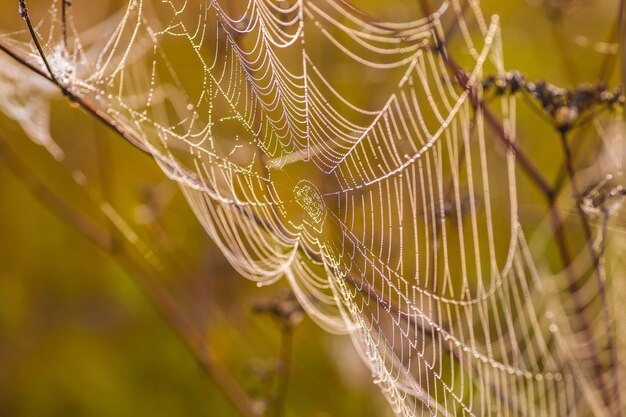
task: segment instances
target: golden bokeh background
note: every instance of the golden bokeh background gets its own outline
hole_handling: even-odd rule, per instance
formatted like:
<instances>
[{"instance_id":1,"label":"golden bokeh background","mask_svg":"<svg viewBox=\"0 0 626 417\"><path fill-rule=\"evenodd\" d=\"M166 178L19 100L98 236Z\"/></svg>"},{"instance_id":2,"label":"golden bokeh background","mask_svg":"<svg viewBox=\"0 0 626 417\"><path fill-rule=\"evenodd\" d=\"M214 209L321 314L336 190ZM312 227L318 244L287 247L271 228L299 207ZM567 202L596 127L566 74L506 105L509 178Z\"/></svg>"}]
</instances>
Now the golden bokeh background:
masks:
<instances>
[{"instance_id":1,"label":"golden bokeh background","mask_svg":"<svg viewBox=\"0 0 626 417\"><path fill-rule=\"evenodd\" d=\"M261 289L237 275L206 235L174 183L166 179L155 163L61 97L54 101L51 120L51 134L66 152L67 159L59 164L45 150L29 141L16 122L0 115L0 329L0 416L234 416L239 414L182 341L176 326L155 307L139 271L150 271L151 266L130 248L131 262L126 259L123 239L105 250L85 238L49 208L55 203L46 190L52 189L61 200L107 224L84 189L75 185L70 167L80 167L100 197L112 203L168 269L157 282L180 305L191 322L205 333L205 342L213 360L226 370L259 406L273 398L285 335L282 323L270 315L257 312L259 305L282 296L285 283ZM506 67L526 74L529 80L545 80L563 86L595 81L607 53L593 46L608 39L617 8L618 0L561 1L483 0L484 15L500 14ZM291 366L285 399L285 416L390 416L386 403L346 337L328 335L306 317L291 333ZM554 130L520 102L518 130L522 146L549 179L556 175L559 144ZM119 9L126 1L72 1L77 27L81 30ZM545 209L537 192L521 178L519 188L521 214L531 225L545 219ZM355 3L373 13L419 16L418 2L382 2L369 0ZM7 32L24 29L15 0L0 0L0 30ZM47 13L49 0L28 1L33 16ZM614 71L609 86L620 85L620 70Z\"/></svg>"}]
</instances>

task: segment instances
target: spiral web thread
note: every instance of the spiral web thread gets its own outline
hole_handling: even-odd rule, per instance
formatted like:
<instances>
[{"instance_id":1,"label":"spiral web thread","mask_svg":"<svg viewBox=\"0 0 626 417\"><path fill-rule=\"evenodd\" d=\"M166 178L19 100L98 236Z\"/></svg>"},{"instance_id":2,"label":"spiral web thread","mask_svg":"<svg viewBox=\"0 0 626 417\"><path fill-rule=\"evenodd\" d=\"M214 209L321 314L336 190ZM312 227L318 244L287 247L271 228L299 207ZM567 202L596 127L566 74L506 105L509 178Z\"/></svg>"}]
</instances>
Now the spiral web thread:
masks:
<instances>
[{"instance_id":1,"label":"spiral web thread","mask_svg":"<svg viewBox=\"0 0 626 417\"><path fill-rule=\"evenodd\" d=\"M597 384L578 363L585 349L573 349L576 339L558 295L563 289L540 278L518 221L514 155L486 134L482 112L473 108L470 93L482 99L482 72L504 73L498 18L484 19L478 1L449 0L430 16L408 22L381 22L342 0L296 1L252 0L246 3L131 0L107 42L73 40L69 54L51 36L44 44L51 65L70 89L89 99L147 145L167 175L179 182L198 219L231 263L243 275L263 286L285 277L308 314L329 332L348 333L397 416L429 415L609 415ZM496 99L506 132L515 137L515 98L506 96ZM463 60L469 87L463 90L450 67L447 54ZM39 59L33 49L25 49L34 61Z\"/></svg>"}]
</instances>

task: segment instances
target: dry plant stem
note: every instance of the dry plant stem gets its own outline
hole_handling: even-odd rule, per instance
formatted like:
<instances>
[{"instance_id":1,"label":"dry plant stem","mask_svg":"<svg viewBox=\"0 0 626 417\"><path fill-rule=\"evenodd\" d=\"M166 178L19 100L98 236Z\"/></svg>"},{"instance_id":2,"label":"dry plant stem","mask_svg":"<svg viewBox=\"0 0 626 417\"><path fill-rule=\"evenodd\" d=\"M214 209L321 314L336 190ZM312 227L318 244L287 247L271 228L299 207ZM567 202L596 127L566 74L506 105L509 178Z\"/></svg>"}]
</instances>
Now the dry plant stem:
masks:
<instances>
[{"instance_id":1,"label":"dry plant stem","mask_svg":"<svg viewBox=\"0 0 626 417\"><path fill-rule=\"evenodd\" d=\"M180 167L174 166L172 162L168 160L161 155L153 151L139 138L134 135L133 132L122 126L104 112L99 109L93 104L85 99L74 93L70 87L58 82L56 78L48 74L29 61L25 58L21 56L0 40L0 50L31 71L45 78L57 86L64 96L76 104L90 115L120 136L135 148L159 161L159 162L184 176L188 180L195 185L202 186L199 182L198 178L188 172L181 172ZM40 43L36 42L37 46Z\"/></svg>"},{"instance_id":2,"label":"dry plant stem","mask_svg":"<svg viewBox=\"0 0 626 417\"><path fill-rule=\"evenodd\" d=\"M470 93L469 97L475 107L481 111L485 119L497 136L516 156L516 161L536 185L541 189L548 203L551 215L555 240L563 265L568 283L568 288L576 312L582 326L592 356L593 366L597 379L601 383L599 389L607 407L611 406L611 395L603 382L602 368L599 356L599 352L589 320L584 310L584 304L578 293L576 278L572 265L572 258L569 252L565 235L564 224L556 204L555 192L542 175L505 131L501 123L478 96L473 88L468 83L466 75L458 65L446 52L440 39L436 36L437 47L447 65L454 74L462 88ZM430 17L431 8L428 0L418 0L424 14ZM618 392L618 384L613 391ZM619 409L617 416L622 415ZM611 346L612 351L616 348Z\"/></svg>"},{"instance_id":3,"label":"dry plant stem","mask_svg":"<svg viewBox=\"0 0 626 417\"><path fill-rule=\"evenodd\" d=\"M131 145L145 154L159 160L159 161L167 166L172 166L170 162L153 152L138 138L130 131L121 126L114 120L98 109L90 102L73 93L70 88L59 84L55 79L46 73L23 57L18 54L0 40L0 50L25 67L34 73L46 79L56 85L63 93L67 97L90 115L127 141ZM255 214L248 211L243 207L235 205L234 209L239 210L255 222L269 231L275 231L276 228L266 221ZM182 168L178 167L177 171L194 183L199 180L190 172L181 172ZM306 252L311 255L317 260L322 259L312 252ZM289 234L282 228L278 231L284 234Z\"/></svg>"},{"instance_id":4,"label":"dry plant stem","mask_svg":"<svg viewBox=\"0 0 626 417\"><path fill-rule=\"evenodd\" d=\"M460 66L454 62L444 49L444 45L437 35L435 30L434 32L436 45L435 48L440 53L446 64L452 71L460 86L465 90L469 92L469 97L475 109L481 112L487 123L497 136L503 143L516 157L516 162L533 183L543 191L547 195L552 195L553 191L548 182L528 157L517 145L504 129L503 125L487 106L485 102L477 96L475 90L468 85L468 80ZM432 16L431 8L428 0L418 0L421 8L426 16Z\"/></svg>"},{"instance_id":5,"label":"dry plant stem","mask_svg":"<svg viewBox=\"0 0 626 417\"><path fill-rule=\"evenodd\" d=\"M144 271L134 258L123 253L119 258L122 265L138 280L148 299L155 307L159 313L184 343L200 366L239 414L244 417L260 417L252 400L228 370L212 359L204 338L187 316L179 307L177 302L158 283L154 278L154 271Z\"/></svg>"},{"instance_id":6,"label":"dry plant stem","mask_svg":"<svg viewBox=\"0 0 626 417\"><path fill-rule=\"evenodd\" d=\"M29 70L47 79L58 87L65 96L99 121L119 135L134 147L165 164L171 166L171 163L152 151L137 137L88 101L71 91L71 87L59 83L50 70L43 51L38 41L28 17L27 21L36 46L49 72L48 74L15 52L9 47L0 41L0 50L4 52ZM258 413L253 409L251 401L226 371L213 364L207 363L205 356L207 352L198 352L196 343L186 344L195 354L205 370L215 379L218 385L244 417L258 417ZM378 302L403 317L410 322L415 320L392 303L388 303L366 282L360 282L348 272L345 279L360 291L368 295L373 295ZM247 215L252 220L267 230L276 232L276 228L254 213L248 212L245 208L235 205L234 209L238 210ZM321 262L321 256L304 246L300 248L313 259ZM193 174L187 172L183 172L186 178L197 181ZM288 233L280 226L278 232L286 234ZM449 346L443 348L449 351ZM24 11L27 18L29 13Z\"/></svg>"},{"instance_id":7,"label":"dry plant stem","mask_svg":"<svg viewBox=\"0 0 626 417\"><path fill-rule=\"evenodd\" d=\"M27 26L31 37L40 56L41 57L50 77L53 79L56 84L60 85L53 72L47 60L40 43L37 35L32 24L25 1L25 0L19 0L19 13L21 17L25 20Z\"/></svg>"},{"instance_id":8,"label":"dry plant stem","mask_svg":"<svg viewBox=\"0 0 626 417\"><path fill-rule=\"evenodd\" d=\"M602 62L597 80L601 84L606 84L614 69L617 54L621 51L622 57L621 63L622 73L621 81L623 88L626 88L626 55L624 52L624 44L626 44L626 9L625 0L620 0L613 28L606 42L607 44L615 43L619 43L619 51L614 54L606 54ZM556 195L562 191L568 176L564 162L560 168L552 187ZM572 154L575 154L584 137L591 125L586 123L577 132L570 147Z\"/></svg>"},{"instance_id":9,"label":"dry plant stem","mask_svg":"<svg viewBox=\"0 0 626 417\"><path fill-rule=\"evenodd\" d=\"M564 161L560 167L552 186L556 198L562 192L564 188L567 183L568 175L568 171ZM585 137L591 125L589 124L581 126L581 127L573 138L572 143L570 147L570 152L573 156L574 154Z\"/></svg>"},{"instance_id":10,"label":"dry plant stem","mask_svg":"<svg viewBox=\"0 0 626 417\"><path fill-rule=\"evenodd\" d=\"M576 275L572 267L572 259L567 244L567 239L564 227L564 222L554 200L550 204L550 212L555 242L564 266L564 270L567 281L567 286L577 318L580 322L593 362L593 369L597 380L600 385L600 389L604 403L610 407L610 396L604 381L604 376L602 370L602 366L599 359L599 350L595 341L595 336L591 328L591 323L585 311L585 305L578 291L579 287L577 283Z\"/></svg>"},{"instance_id":11,"label":"dry plant stem","mask_svg":"<svg viewBox=\"0 0 626 417\"><path fill-rule=\"evenodd\" d=\"M66 53L68 51L67 27L67 7L69 4L69 0L61 0L61 26L63 45Z\"/></svg>"},{"instance_id":12,"label":"dry plant stem","mask_svg":"<svg viewBox=\"0 0 626 417\"><path fill-rule=\"evenodd\" d=\"M484 101L478 98L474 92L469 96L474 106L478 108L487 123L496 134L496 136L515 156L515 161L542 192L550 198L555 193L547 181L526 155L509 136L505 131L502 125L495 115L489 110Z\"/></svg>"},{"instance_id":13,"label":"dry plant stem","mask_svg":"<svg viewBox=\"0 0 626 417\"><path fill-rule=\"evenodd\" d=\"M550 196L553 194L553 190L547 181L525 153L519 148L515 142L504 129L503 125L487 106L485 102L477 96L475 89L468 85L468 80L461 68L452 59L446 52L440 39L436 38L436 48L441 55L447 65L453 72L461 87L469 92L469 97L474 107L481 112L487 123L496 134L497 138L516 156L516 162L524 172L537 187L541 189L543 193ZM425 14L429 16L431 15L429 6L427 0L419 0Z\"/></svg>"},{"instance_id":14,"label":"dry plant stem","mask_svg":"<svg viewBox=\"0 0 626 417\"><path fill-rule=\"evenodd\" d=\"M86 100L75 94L66 86L60 84L53 78L13 51L7 46L0 41L0 49L24 66L55 84L70 100L76 103L87 112L123 138L129 143L136 148L158 160L164 164L171 166L170 162L148 149L141 140L134 136L134 134L118 124L106 114L97 109L93 104ZM400 314L410 321L414 320L396 306L388 303L379 295L375 289L365 282L361 282L347 272L345 279L361 292L370 295L374 295L377 301L386 307ZM248 211L243 207L235 205L234 209L240 211L252 220L270 232L276 232L288 235L287 231L279 226L278 230L267 221ZM321 262L321 257L316 253L305 246L301 244L301 249L309 256L316 261ZM531 169L529 175L541 184L547 185L538 172ZM180 172L181 168L176 169L191 181L199 181L190 172ZM504 129L500 126L501 131L504 136ZM348 6L352 8L355 6Z\"/></svg>"},{"instance_id":15,"label":"dry plant stem","mask_svg":"<svg viewBox=\"0 0 626 417\"><path fill-rule=\"evenodd\" d=\"M587 216L582 207L582 196L578 188L575 171L569 145L567 139L567 133L564 131L559 134L564 156L565 164L569 178L574 200L590 254L592 258L594 275L595 275L598 287L598 293L600 300L605 328L608 350L609 348L610 360L609 367L611 374L614 400L617 405L617 416L621 415L620 403L619 378L617 371L618 360L615 346L606 291L605 278L602 272L600 261L600 256L595 249L593 245L593 238L592 229ZM598 377L603 379L603 375L599 374ZM611 403L606 403L609 408Z\"/></svg>"},{"instance_id":16,"label":"dry plant stem","mask_svg":"<svg viewBox=\"0 0 626 417\"><path fill-rule=\"evenodd\" d=\"M173 327L197 359L207 373L216 383L219 388L241 414L246 417L258 417L253 402L241 388L227 370L212 362L204 346L202 335L190 336L189 330L194 333L192 324L185 320L174 302L165 291L156 284L149 274L144 272L136 276L142 280L142 287L146 290L148 297L167 321L171 323L177 323ZM162 159L145 146L143 142L118 124L110 117L82 98L71 91L69 87L60 82L52 71L35 32L24 0L19 0L19 10L26 23L36 48L49 74L47 74L17 54L0 41L0 49L29 69L55 84L67 98L76 103L88 113L113 130L137 149L158 159ZM123 256L116 251L112 252L110 247L98 245L104 250L115 255L125 262L121 263L132 271L138 267L132 267L134 262L127 255ZM85 229L78 229L82 233Z\"/></svg>"},{"instance_id":17,"label":"dry plant stem","mask_svg":"<svg viewBox=\"0 0 626 417\"><path fill-rule=\"evenodd\" d=\"M38 177L7 144L5 140L0 139L0 158L8 168L43 206L104 252L111 256L130 276L134 277L142 290L155 309L172 328L197 360L201 367L243 417L259 417L251 400L226 369L212 360L204 345L203 338L186 318L176 303L153 277L159 273L154 270L147 270L120 243L125 238L118 233L103 226L90 216L69 204Z\"/></svg>"},{"instance_id":18,"label":"dry plant stem","mask_svg":"<svg viewBox=\"0 0 626 417\"><path fill-rule=\"evenodd\" d=\"M121 253L120 261L138 281L150 301L159 313L175 332L189 350L200 366L216 385L225 397L242 417L260 417L253 402L228 370L212 359L203 336L180 308L174 299L158 283L153 276L153 271L145 272L133 257Z\"/></svg>"},{"instance_id":19,"label":"dry plant stem","mask_svg":"<svg viewBox=\"0 0 626 417\"><path fill-rule=\"evenodd\" d=\"M131 133L126 130L106 114L99 110L91 103L83 99L72 92L69 87L62 85L53 77L31 63L26 59L15 52L0 40L0 50L33 72L47 79L57 86L66 97L73 102L77 103L82 109L114 131L136 148L149 155L156 157L143 143Z\"/></svg>"},{"instance_id":20,"label":"dry plant stem","mask_svg":"<svg viewBox=\"0 0 626 417\"><path fill-rule=\"evenodd\" d=\"M85 238L106 251L111 251L113 247L113 237L103 228L91 218L72 206L40 180L11 149L7 146L4 139L0 139L0 157L6 166L13 174L29 191L36 199L43 203L45 207L65 223L73 228L81 234Z\"/></svg>"},{"instance_id":21,"label":"dry plant stem","mask_svg":"<svg viewBox=\"0 0 626 417\"><path fill-rule=\"evenodd\" d=\"M475 107L481 111L488 123L495 132L497 136L516 156L516 160L520 167L545 195L550 204L555 230L555 239L563 260L570 284L573 276L574 282L570 287L575 288L575 277L570 265L570 258L562 228L562 221L554 203L554 191L536 168L506 133L497 118L475 94L469 94ZM0 41L0 49L34 72L46 78L58 86L63 93L71 100L75 102L87 112L116 132L135 147L160 160L160 155L156 155L140 140L122 126L120 126L106 114L99 110L89 102L74 94L69 87L59 83L51 71L31 24L23 0L20 0L20 5L24 5L20 10L24 12L25 18L35 44L49 73L47 74L14 52ZM448 64L452 67L462 86L467 89L467 83L460 70L446 55L442 53ZM261 225L267 225L269 230L275 229L253 214L248 213ZM347 275L346 279L358 287L358 282L354 277ZM365 283L360 283L366 285L366 292L376 294L376 290L370 287ZM428 6L426 0L419 0L422 4ZM304 248L306 253L314 253ZM245 415L255 415L254 413L250 414L241 413ZM243 209L235 205L235 209ZM597 359L597 353L592 355ZM573 294L573 299L578 298ZM390 306L393 310L396 306ZM412 320L411 316L406 319ZM202 356L198 356L201 361ZM584 328L589 329L588 325Z\"/></svg>"}]
</instances>

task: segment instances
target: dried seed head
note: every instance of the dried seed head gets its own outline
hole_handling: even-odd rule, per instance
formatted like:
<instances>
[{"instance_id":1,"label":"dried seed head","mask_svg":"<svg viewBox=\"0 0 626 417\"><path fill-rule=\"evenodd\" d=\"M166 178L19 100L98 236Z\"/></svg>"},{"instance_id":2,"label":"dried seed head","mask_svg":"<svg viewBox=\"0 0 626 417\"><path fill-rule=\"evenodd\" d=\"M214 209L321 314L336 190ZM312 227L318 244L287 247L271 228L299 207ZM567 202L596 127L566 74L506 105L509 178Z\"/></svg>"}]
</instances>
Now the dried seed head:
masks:
<instances>
[{"instance_id":1,"label":"dried seed head","mask_svg":"<svg viewBox=\"0 0 626 417\"><path fill-rule=\"evenodd\" d=\"M553 115L557 129L561 131L566 131L571 128L577 119L579 115L579 111L577 107L573 106L566 105L558 106Z\"/></svg>"}]
</instances>

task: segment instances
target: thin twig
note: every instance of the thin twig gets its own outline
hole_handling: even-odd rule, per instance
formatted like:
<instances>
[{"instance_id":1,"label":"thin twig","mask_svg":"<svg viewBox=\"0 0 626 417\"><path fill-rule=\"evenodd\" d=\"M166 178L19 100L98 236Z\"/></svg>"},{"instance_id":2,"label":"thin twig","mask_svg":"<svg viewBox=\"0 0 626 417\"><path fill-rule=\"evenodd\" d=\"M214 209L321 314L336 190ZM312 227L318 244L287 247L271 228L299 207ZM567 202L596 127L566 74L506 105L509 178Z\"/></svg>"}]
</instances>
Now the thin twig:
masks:
<instances>
[{"instance_id":1,"label":"thin twig","mask_svg":"<svg viewBox=\"0 0 626 417\"><path fill-rule=\"evenodd\" d=\"M56 84L61 85L55 75L46 57L35 30L32 24L25 0L19 0L19 14L25 21L30 34L34 44L47 70L50 77Z\"/></svg>"},{"instance_id":2,"label":"thin twig","mask_svg":"<svg viewBox=\"0 0 626 417\"><path fill-rule=\"evenodd\" d=\"M67 25L67 8L70 4L70 0L61 0L61 27L63 44L65 52L68 52Z\"/></svg>"},{"instance_id":3,"label":"thin twig","mask_svg":"<svg viewBox=\"0 0 626 417\"><path fill-rule=\"evenodd\" d=\"M47 79L58 87L63 94L71 101L76 103L84 110L119 135L136 148L147 154L156 157L141 140L125 129L109 116L98 109L91 103L71 91L70 88L59 83L53 75L47 74L35 65L14 51L8 46L0 40L0 50L33 72Z\"/></svg>"}]
</instances>

